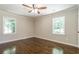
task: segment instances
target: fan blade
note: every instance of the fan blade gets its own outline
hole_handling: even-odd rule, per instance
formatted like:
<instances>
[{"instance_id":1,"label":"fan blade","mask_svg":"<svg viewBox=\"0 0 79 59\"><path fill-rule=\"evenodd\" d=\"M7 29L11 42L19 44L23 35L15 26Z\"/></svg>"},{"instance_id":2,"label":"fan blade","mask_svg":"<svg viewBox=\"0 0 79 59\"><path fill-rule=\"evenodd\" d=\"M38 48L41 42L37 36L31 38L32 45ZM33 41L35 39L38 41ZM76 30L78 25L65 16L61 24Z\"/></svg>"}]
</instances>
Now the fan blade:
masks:
<instances>
[{"instance_id":1,"label":"fan blade","mask_svg":"<svg viewBox=\"0 0 79 59\"><path fill-rule=\"evenodd\" d=\"M31 8L33 7L23 4L22 5L29 8Z\"/></svg>"},{"instance_id":2,"label":"fan blade","mask_svg":"<svg viewBox=\"0 0 79 59\"><path fill-rule=\"evenodd\" d=\"M40 7L37 9L46 9L48 7Z\"/></svg>"},{"instance_id":3,"label":"fan blade","mask_svg":"<svg viewBox=\"0 0 79 59\"><path fill-rule=\"evenodd\" d=\"M38 14L41 14L39 13L41 12L37 11Z\"/></svg>"},{"instance_id":4,"label":"fan blade","mask_svg":"<svg viewBox=\"0 0 79 59\"><path fill-rule=\"evenodd\" d=\"M33 9L35 9L35 5L33 4L32 3Z\"/></svg>"},{"instance_id":5,"label":"fan blade","mask_svg":"<svg viewBox=\"0 0 79 59\"><path fill-rule=\"evenodd\" d=\"M31 13L33 11L31 10L27 12Z\"/></svg>"}]
</instances>

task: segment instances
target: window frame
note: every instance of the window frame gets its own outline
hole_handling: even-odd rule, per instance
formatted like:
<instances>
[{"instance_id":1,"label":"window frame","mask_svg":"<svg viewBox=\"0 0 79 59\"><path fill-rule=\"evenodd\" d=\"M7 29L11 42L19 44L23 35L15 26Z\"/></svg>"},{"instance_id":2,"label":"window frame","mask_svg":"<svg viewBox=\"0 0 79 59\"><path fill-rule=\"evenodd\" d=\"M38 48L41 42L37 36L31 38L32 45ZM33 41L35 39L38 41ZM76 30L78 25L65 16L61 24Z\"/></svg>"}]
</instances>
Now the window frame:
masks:
<instances>
[{"instance_id":1,"label":"window frame","mask_svg":"<svg viewBox=\"0 0 79 59\"><path fill-rule=\"evenodd\" d=\"M16 34L16 18L11 17L7 16L3 16L3 34L6 34L4 35L9 34ZM7 20L7 18L12 19L15 21L15 32L11 33L4 33L4 32L5 20Z\"/></svg>"},{"instance_id":2,"label":"window frame","mask_svg":"<svg viewBox=\"0 0 79 59\"><path fill-rule=\"evenodd\" d=\"M55 16L57 17L53 17L52 20L52 34L59 35L65 35L66 33L65 34L66 30L65 32L66 23L66 19L65 21L66 17L64 16ZM62 18L60 17L64 17L64 33L55 33L53 32L54 28L54 24L53 26L54 22L54 19L57 18Z\"/></svg>"}]
</instances>

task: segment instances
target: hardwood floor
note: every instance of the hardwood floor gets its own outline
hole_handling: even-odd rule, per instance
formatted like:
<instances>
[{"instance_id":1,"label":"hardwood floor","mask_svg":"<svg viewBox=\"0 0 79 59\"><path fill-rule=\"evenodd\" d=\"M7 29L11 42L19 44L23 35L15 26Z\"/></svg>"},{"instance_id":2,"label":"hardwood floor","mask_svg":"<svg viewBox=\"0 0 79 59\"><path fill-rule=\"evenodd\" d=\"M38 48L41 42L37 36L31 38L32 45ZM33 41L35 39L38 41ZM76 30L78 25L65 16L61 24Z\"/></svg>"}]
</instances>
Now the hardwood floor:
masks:
<instances>
[{"instance_id":1,"label":"hardwood floor","mask_svg":"<svg viewBox=\"0 0 79 59\"><path fill-rule=\"evenodd\" d=\"M33 37L31 38L25 39L16 41L3 44L0 44L0 53L3 53L4 50L13 46L16 46L16 54L52 54L52 52L53 48L58 47L62 48L64 50L64 54L78 54L79 53L79 49L76 47L71 46L67 45L54 42L42 39Z\"/></svg>"}]
</instances>

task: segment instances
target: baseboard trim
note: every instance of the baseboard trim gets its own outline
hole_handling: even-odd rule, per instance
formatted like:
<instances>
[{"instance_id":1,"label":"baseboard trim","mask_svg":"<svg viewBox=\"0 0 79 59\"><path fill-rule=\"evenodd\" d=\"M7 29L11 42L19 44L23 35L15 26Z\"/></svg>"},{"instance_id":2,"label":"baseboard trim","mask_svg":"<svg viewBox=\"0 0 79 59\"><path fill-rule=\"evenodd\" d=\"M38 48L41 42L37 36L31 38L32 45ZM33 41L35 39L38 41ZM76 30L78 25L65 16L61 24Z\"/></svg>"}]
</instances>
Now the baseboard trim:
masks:
<instances>
[{"instance_id":1,"label":"baseboard trim","mask_svg":"<svg viewBox=\"0 0 79 59\"><path fill-rule=\"evenodd\" d=\"M32 36L30 37L26 37L18 39L16 39L5 41L0 42L0 44L3 44L16 41L21 40L32 38L34 37Z\"/></svg>"},{"instance_id":2,"label":"baseboard trim","mask_svg":"<svg viewBox=\"0 0 79 59\"><path fill-rule=\"evenodd\" d=\"M16 41L21 40L32 38L37 38L50 41L62 44L71 46L79 48L78 46L71 44L58 41L53 40L49 40L45 38L37 37L36 37L30 36L32 37L28 37L17 39L16 39L5 41L0 42L0 44L3 44Z\"/></svg>"},{"instance_id":3,"label":"baseboard trim","mask_svg":"<svg viewBox=\"0 0 79 59\"><path fill-rule=\"evenodd\" d=\"M45 38L37 37L35 38L37 38L50 41L62 44L72 46L78 48L79 48L77 45L75 45L67 43L54 40L49 40Z\"/></svg>"}]
</instances>

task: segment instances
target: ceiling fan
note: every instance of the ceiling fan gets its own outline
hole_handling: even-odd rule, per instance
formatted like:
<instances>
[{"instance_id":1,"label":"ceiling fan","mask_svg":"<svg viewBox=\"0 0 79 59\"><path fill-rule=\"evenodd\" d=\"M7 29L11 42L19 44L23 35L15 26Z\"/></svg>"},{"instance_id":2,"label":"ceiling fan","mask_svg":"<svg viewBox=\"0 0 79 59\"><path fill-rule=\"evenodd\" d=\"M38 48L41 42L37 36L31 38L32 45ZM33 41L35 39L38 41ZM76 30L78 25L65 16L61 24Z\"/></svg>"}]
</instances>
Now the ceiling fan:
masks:
<instances>
[{"instance_id":1,"label":"ceiling fan","mask_svg":"<svg viewBox=\"0 0 79 59\"><path fill-rule=\"evenodd\" d=\"M44 6L39 7L38 4L33 4L30 6L25 4L21 4L24 6L31 9L31 10L28 11L28 13L30 13L34 10L35 12L35 9L37 13L40 14L40 10L46 9L47 7L46 6L42 7Z\"/></svg>"}]
</instances>

